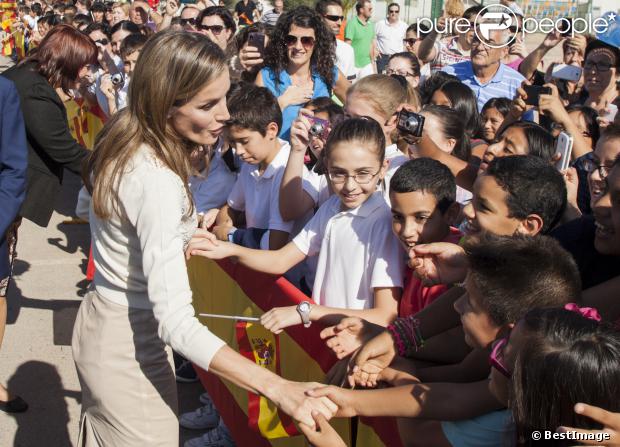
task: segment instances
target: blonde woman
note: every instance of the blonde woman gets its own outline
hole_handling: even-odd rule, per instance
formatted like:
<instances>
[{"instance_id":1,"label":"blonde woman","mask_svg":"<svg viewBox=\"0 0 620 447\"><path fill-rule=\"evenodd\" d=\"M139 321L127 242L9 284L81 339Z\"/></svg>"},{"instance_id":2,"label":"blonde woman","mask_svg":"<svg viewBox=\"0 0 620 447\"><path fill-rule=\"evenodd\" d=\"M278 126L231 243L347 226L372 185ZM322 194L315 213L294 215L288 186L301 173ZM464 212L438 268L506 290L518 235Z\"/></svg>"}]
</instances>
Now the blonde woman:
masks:
<instances>
[{"instance_id":1,"label":"blonde woman","mask_svg":"<svg viewBox=\"0 0 620 447\"><path fill-rule=\"evenodd\" d=\"M106 125L87 164L85 180L92 195L89 214L96 272L92 290L81 305L75 325L72 346L82 390L82 416L78 446L170 446L178 444L177 397L169 346L198 365L244 388L264 395L297 420L314 425L311 411L316 410L330 417L336 408L330 401L306 398L303 392L312 385L289 382L246 360L227 346L195 318L183 251L192 238L210 237L206 231L198 229L188 185L190 171L189 154L199 146L215 144L229 116L224 98L230 84L226 62L222 51L206 37L196 33L164 32L153 37L142 50L134 71L126 108L115 115Z\"/></svg>"}]
</instances>

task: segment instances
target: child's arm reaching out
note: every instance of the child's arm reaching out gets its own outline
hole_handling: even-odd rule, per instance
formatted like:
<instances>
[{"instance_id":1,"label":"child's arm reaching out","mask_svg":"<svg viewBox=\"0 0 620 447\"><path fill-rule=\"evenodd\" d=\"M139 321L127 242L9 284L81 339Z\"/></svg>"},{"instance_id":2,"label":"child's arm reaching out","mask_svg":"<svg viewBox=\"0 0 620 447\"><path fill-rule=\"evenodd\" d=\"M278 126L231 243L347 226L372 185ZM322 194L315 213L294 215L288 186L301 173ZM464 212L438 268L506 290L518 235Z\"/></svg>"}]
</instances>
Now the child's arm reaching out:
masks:
<instances>
[{"instance_id":1,"label":"child's arm reaching out","mask_svg":"<svg viewBox=\"0 0 620 447\"><path fill-rule=\"evenodd\" d=\"M192 256L197 255L216 260L227 258L232 258L237 262L253 270L274 275L282 275L292 267L305 259L306 255L304 254L292 243L287 244L279 250L259 250L251 249L238 245L222 241L214 241L211 239L201 238L192 240L186 252L187 259Z\"/></svg>"},{"instance_id":2,"label":"child's arm reaching out","mask_svg":"<svg viewBox=\"0 0 620 447\"><path fill-rule=\"evenodd\" d=\"M397 317L397 307L402 291L399 287L393 288L374 288L375 303L375 307L371 309L352 309L328 307L315 304L311 306L309 317L311 321L320 321L324 324L328 325L332 325L340 321L343 317L350 316L356 316L382 326L386 326ZM272 309L266 313L261 318L261 323L266 328L277 334L281 333L284 328L294 325L302 323L301 317L297 310L297 306L287 306Z\"/></svg>"}]
</instances>

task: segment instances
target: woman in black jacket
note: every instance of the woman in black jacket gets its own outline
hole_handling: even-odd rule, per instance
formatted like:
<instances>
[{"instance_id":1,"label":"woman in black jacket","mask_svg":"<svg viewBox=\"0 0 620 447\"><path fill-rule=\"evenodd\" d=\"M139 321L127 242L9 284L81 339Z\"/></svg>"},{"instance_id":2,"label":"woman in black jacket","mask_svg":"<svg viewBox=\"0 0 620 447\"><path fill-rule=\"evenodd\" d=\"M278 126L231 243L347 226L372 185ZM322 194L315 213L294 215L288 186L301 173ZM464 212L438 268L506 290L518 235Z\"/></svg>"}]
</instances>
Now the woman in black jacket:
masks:
<instances>
[{"instance_id":1,"label":"woman in black jacket","mask_svg":"<svg viewBox=\"0 0 620 447\"><path fill-rule=\"evenodd\" d=\"M89 152L73 138L70 132L63 99L71 97L70 90L75 88L80 79L88 73L89 65L97 63L97 46L91 39L70 26L59 25L50 30L34 53L19 64L3 73L3 76L14 82L20 97L26 130L28 149L28 164L26 197L18 215L46 228L52 215L56 197L59 192L63 177L63 168L81 175L81 163Z\"/></svg>"}]
</instances>

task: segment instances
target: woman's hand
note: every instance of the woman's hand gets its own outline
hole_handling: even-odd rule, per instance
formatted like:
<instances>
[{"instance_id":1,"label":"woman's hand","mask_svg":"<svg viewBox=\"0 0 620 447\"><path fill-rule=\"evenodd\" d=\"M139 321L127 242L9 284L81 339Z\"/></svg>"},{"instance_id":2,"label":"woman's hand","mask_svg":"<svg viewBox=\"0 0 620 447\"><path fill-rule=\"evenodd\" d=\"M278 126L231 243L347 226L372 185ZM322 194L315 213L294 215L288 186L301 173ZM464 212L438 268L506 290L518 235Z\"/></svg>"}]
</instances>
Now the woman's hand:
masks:
<instances>
[{"instance_id":1,"label":"woman's hand","mask_svg":"<svg viewBox=\"0 0 620 447\"><path fill-rule=\"evenodd\" d=\"M598 407L593 406L582 403L577 403L574 408L575 413L589 418L603 425L604 430L590 430L568 427L559 427L556 431L561 433L574 432L592 436L596 439L602 439L602 441L593 440L587 441L580 441L581 444L588 445L593 445L609 447L620 447L620 413L613 413ZM605 434L610 435L605 438Z\"/></svg>"},{"instance_id":2,"label":"woman's hand","mask_svg":"<svg viewBox=\"0 0 620 447\"><path fill-rule=\"evenodd\" d=\"M178 4L176 0L168 0L166 4L165 13L166 15L170 17L174 17L179 8Z\"/></svg>"},{"instance_id":3,"label":"woman's hand","mask_svg":"<svg viewBox=\"0 0 620 447\"><path fill-rule=\"evenodd\" d=\"M516 55L524 59L528 54L527 50L523 42L517 40L515 43L510 46L509 50L509 54L514 55Z\"/></svg>"},{"instance_id":4,"label":"woman's hand","mask_svg":"<svg viewBox=\"0 0 620 447\"><path fill-rule=\"evenodd\" d=\"M463 248L456 244L442 242L414 246L409 253L409 267L414 270L414 274L427 286L442 284L452 284L460 282L465 279L468 269L467 259Z\"/></svg>"},{"instance_id":5,"label":"woman's hand","mask_svg":"<svg viewBox=\"0 0 620 447\"><path fill-rule=\"evenodd\" d=\"M294 85L290 85L286 90L278 99L280 105L282 110L291 105L296 105L303 104L307 102L312 98L313 94L313 89L310 87L302 87Z\"/></svg>"},{"instance_id":6,"label":"woman's hand","mask_svg":"<svg viewBox=\"0 0 620 447\"><path fill-rule=\"evenodd\" d=\"M520 120L523 115L528 111L532 109L534 106L526 104L527 94L522 86L527 85L531 85L531 82L527 81L523 81L523 82L521 87L517 89L516 95L512 102L511 107L509 113L514 121Z\"/></svg>"},{"instance_id":7,"label":"woman's hand","mask_svg":"<svg viewBox=\"0 0 620 447\"><path fill-rule=\"evenodd\" d=\"M322 414L313 411L312 414L318 430L316 430L302 423L299 424L299 427L310 443L312 445L316 447L346 447L345 443L336 431Z\"/></svg>"},{"instance_id":8,"label":"woman's hand","mask_svg":"<svg viewBox=\"0 0 620 447\"><path fill-rule=\"evenodd\" d=\"M326 344L336 355L340 359L345 358L351 354L365 343L377 335L382 332L383 328L369 324L368 322L358 317L347 317L342 319L338 325L333 326L323 329L320 334L321 339L327 339Z\"/></svg>"},{"instance_id":9,"label":"woman's hand","mask_svg":"<svg viewBox=\"0 0 620 447\"><path fill-rule=\"evenodd\" d=\"M312 124L308 116L312 117L314 115L312 111L304 108L301 108L297 117L292 123L290 133L290 138L291 150L305 153L309 144L310 137L309 132Z\"/></svg>"},{"instance_id":10,"label":"woman's hand","mask_svg":"<svg viewBox=\"0 0 620 447\"><path fill-rule=\"evenodd\" d=\"M252 46L248 46L247 42L242 48L239 53L239 62L245 71L250 71L254 68L264 63L263 55L258 51L258 48Z\"/></svg>"},{"instance_id":11,"label":"woman's hand","mask_svg":"<svg viewBox=\"0 0 620 447\"><path fill-rule=\"evenodd\" d=\"M543 85L551 89L551 94L541 94L539 97L539 103L538 108L541 113L555 122L564 124L568 120L570 119L561 99L556 85L551 83Z\"/></svg>"},{"instance_id":12,"label":"woman's hand","mask_svg":"<svg viewBox=\"0 0 620 447\"><path fill-rule=\"evenodd\" d=\"M314 382L303 383L286 380L280 380L272 387L266 395L266 397L271 400L283 411L289 415L295 420L305 424L310 428L315 429L315 425L314 420L311 416L312 412L317 412L323 415L327 419L331 419L336 413L338 409L337 405L328 398L323 396L310 396L309 391L324 385Z\"/></svg>"},{"instance_id":13,"label":"woman's hand","mask_svg":"<svg viewBox=\"0 0 620 447\"><path fill-rule=\"evenodd\" d=\"M276 334L280 334L284 328L304 323L303 322L300 315L297 311L297 306L288 306L284 307L280 307L274 308L262 315L260 322L265 328Z\"/></svg>"},{"instance_id":14,"label":"woman's hand","mask_svg":"<svg viewBox=\"0 0 620 447\"><path fill-rule=\"evenodd\" d=\"M116 87L112 82L110 74L104 74L101 79L100 88L108 100L116 100L117 91Z\"/></svg>"}]
</instances>

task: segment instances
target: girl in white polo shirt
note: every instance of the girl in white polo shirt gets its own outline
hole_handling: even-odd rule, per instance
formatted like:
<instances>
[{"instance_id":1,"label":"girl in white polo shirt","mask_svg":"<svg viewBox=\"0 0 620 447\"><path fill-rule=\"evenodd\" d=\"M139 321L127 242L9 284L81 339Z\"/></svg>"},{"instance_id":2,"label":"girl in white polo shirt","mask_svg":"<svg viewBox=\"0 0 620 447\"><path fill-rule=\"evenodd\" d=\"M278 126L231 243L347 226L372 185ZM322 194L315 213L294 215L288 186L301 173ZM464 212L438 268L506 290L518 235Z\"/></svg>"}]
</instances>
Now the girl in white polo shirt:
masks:
<instances>
[{"instance_id":1,"label":"girl in white polo shirt","mask_svg":"<svg viewBox=\"0 0 620 447\"><path fill-rule=\"evenodd\" d=\"M332 130L324 150L328 175L334 194L319 209L313 218L295 238L281 249L273 251L254 250L221 241L213 242L206 239L195 240L186 251L188 255L200 255L213 259L233 257L242 264L257 271L280 275L310 256L318 254L319 258L313 292L314 305L304 301L299 305L272 309L261 317L261 324L277 334L287 327L303 323L308 327L312 321L337 322L344 316L357 316L385 326L396 317L398 301L402 291L404 264L398 241L391 231L391 212L376 185L385 177L389 162L385 159L385 137L381 127L375 120L354 118L341 123Z\"/></svg>"}]
</instances>

